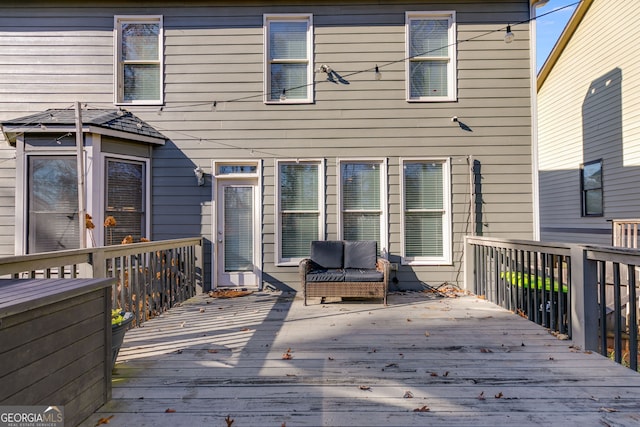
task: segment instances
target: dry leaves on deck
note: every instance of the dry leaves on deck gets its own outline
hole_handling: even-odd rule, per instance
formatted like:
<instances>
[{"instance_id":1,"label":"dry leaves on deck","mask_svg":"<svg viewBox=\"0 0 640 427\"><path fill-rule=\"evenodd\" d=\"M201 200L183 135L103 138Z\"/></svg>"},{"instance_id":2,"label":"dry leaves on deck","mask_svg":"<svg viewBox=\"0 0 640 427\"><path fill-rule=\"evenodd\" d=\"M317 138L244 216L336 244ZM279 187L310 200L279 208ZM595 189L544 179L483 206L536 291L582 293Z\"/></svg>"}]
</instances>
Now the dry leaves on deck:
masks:
<instances>
[{"instance_id":1,"label":"dry leaves on deck","mask_svg":"<svg viewBox=\"0 0 640 427\"><path fill-rule=\"evenodd\" d=\"M229 414L225 419L226 423L227 423L227 427L231 427L234 422L234 419L230 418Z\"/></svg>"},{"instance_id":2,"label":"dry leaves on deck","mask_svg":"<svg viewBox=\"0 0 640 427\"><path fill-rule=\"evenodd\" d=\"M424 405L424 406L417 408L414 409L413 412L429 412L430 410L431 409L426 406L428 405Z\"/></svg>"},{"instance_id":3,"label":"dry leaves on deck","mask_svg":"<svg viewBox=\"0 0 640 427\"><path fill-rule=\"evenodd\" d=\"M209 291L208 295L213 298L218 298L222 299L229 298L235 298L249 295L253 293L253 291L244 290L226 289L217 289L219 290Z\"/></svg>"},{"instance_id":4,"label":"dry leaves on deck","mask_svg":"<svg viewBox=\"0 0 640 427\"><path fill-rule=\"evenodd\" d=\"M96 425L97 426L105 424L109 424L111 419L115 416L113 415L108 416L110 417L104 417L99 419Z\"/></svg>"},{"instance_id":5,"label":"dry leaves on deck","mask_svg":"<svg viewBox=\"0 0 640 427\"><path fill-rule=\"evenodd\" d=\"M282 355L282 359L285 360L291 360L293 357L291 353L291 348L288 348L286 352Z\"/></svg>"},{"instance_id":6,"label":"dry leaves on deck","mask_svg":"<svg viewBox=\"0 0 640 427\"><path fill-rule=\"evenodd\" d=\"M171 408L167 408L165 411L165 413L175 413L176 411L175 409Z\"/></svg>"}]
</instances>

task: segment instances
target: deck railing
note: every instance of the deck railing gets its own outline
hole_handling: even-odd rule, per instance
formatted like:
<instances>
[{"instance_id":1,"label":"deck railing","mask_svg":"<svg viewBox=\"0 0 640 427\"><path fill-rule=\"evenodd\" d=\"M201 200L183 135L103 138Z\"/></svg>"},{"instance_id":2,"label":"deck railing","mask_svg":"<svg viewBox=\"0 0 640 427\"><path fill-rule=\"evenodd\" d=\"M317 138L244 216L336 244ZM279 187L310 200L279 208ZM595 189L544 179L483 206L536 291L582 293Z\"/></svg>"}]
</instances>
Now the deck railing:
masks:
<instances>
[{"instance_id":1,"label":"deck railing","mask_svg":"<svg viewBox=\"0 0 640 427\"><path fill-rule=\"evenodd\" d=\"M612 226L613 246L620 247L637 249L638 247L639 236L638 229L640 224L640 220L636 219L617 219L612 221Z\"/></svg>"},{"instance_id":2,"label":"deck railing","mask_svg":"<svg viewBox=\"0 0 640 427\"><path fill-rule=\"evenodd\" d=\"M138 243L44 253L0 258L0 277L25 278L102 278L113 277L117 279L112 291L113 307L133 312L138 325L150 318L193 296L201 290L203 253L202 238L198 237L151 242Z\"/></svg>"},{"instance_id":3,"label":"deck railing","mask_svg":"<svg viewBox=\"0 0 640 427\"><path fill-rule=\"evenodd\" d=\"M484 297L488 300L521 315L559 334L566 334L585 350L596 351L636 370L638 366L638 303L636 273L635 266L640 265L640 251L636 250L601 246L589 246L475 237L467 237L465 245L465 285L466 289Z\"/></svg>"}]
</instances>

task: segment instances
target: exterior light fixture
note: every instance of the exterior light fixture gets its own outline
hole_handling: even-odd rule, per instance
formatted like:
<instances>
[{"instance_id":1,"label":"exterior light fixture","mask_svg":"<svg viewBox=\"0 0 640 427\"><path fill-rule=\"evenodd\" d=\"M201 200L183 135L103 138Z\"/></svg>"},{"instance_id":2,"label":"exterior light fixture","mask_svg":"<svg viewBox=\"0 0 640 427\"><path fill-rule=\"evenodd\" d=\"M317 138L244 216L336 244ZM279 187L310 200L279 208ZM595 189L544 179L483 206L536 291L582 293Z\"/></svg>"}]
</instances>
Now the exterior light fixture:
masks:
<instances>
[{"instance_id":1,"label":"exterior light fixture","mask_svg":"<svg viewBox=\"0 0 640 427\"><path fill-rule=\"evenodd\" d=\"M332 68L329 66L325 64L321 64L318 69L314 70L317 72L323 72L329 74L332 72Z\"/></svg>"},{"instance_id":2,"label":"exterior light fixture","mask_svg":"<svg viewBox=\"0 0 640 427\"><path fill-rule=\"evenodd\" d=\"M382 76L382 74L379 70L379 68L377 64L376 63L374 74L375 80L381 80Z\"/></svg>"},{"instance_id":3,"label":"exterior light fixture","mask_svg":"<svg viewBox=\"0 0 640 427\"><path fill-rule=\"evenodd\" d=\"M198 166L194 169L194 173L197 179L197 185L199 186L203 186L205 182L204 173L203 169L199 166Z\"/></svg>"},{"instance_id":4,"label":"exterior light fixture","mask_svg":"<svg viewBox=\"0 0 640 427\"><path fill-rule=\"evenodd\" d=\"M506 32L504 38L504 42L508 44L512 42L515 38L515 36L513 32L511 30L511 26L509 25L507 25Z\"/></svg>"}]
</instances>

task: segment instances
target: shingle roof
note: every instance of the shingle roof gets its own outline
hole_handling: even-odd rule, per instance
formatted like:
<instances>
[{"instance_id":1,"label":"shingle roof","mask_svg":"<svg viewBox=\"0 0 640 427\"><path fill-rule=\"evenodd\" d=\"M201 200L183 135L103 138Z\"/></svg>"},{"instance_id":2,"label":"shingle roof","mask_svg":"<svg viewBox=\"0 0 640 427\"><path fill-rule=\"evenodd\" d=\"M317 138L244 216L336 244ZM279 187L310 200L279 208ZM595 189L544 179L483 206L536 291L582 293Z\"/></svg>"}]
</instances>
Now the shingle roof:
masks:
<instances>
[{"instance_id":1,"label":"shingle roof","mask_svg":"<svg viewBox=\"0 0 640 427\"><path fill-rule=\"evenodd\" d=\"M82 109L82 116L83 126L91 126L141 136L166 140L167 138L151 126L128 111L116 109ZM48 109L42 112L27 116L5 121L0 123L3 128L37 128L43 125L50 128L75 126L75 109Z\"/></svg>"}]
</instances>

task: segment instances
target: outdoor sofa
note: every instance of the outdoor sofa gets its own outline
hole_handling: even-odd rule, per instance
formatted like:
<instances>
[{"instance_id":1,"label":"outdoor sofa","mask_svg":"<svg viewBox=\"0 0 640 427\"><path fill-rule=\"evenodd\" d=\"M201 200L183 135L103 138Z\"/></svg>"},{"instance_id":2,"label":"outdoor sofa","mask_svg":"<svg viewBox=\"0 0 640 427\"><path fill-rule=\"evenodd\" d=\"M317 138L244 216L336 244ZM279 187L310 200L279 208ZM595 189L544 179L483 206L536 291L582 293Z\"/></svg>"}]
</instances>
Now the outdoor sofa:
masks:
<instances>
[{"instance_id":1,"label":"outdoor sofa","mask_svg":"<svg viewBox=\"0 0 640 427\"><path fill-rule=\"evenodd\" d=\"M385 306L387 302L387 294L390 265L388 260L377 257L377 241L313 241L311 245L310 258L304 259L299 263L299 269L304 297L305 306L309 297L346 297L381 298Z\"/></svg>"}]
</instances>

